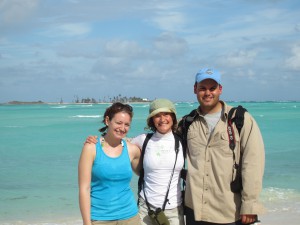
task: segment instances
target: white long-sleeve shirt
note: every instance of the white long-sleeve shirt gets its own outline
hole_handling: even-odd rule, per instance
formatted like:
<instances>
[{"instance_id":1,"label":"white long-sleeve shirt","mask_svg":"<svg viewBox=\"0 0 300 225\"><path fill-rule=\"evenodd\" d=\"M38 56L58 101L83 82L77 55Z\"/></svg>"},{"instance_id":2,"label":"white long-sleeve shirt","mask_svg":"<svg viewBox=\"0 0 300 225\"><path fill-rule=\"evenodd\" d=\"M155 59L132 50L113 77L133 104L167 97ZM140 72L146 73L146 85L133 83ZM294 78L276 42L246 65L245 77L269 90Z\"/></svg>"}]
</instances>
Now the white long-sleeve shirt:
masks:
<instances>
[{"instance_id":1,"label":"white long-sleeve shirt","mask_svg":"<svg viewBox=\"0 0 300 225\"><path fill-rule=\"evenodd\" d=\"M174 136L172 132L166 134L162 134L158 132L155 132L149 141L146 147L144 157L143 163L144 171L144 191L141 189L140 196L145 200L144 192L145 191L146 196L149 203L153 206L157 208L159 207L162 208L175 162L176 155L175 150L175 140ZM177 160L168 196L169 201L166 205L166 209L172 209L180 205L181 205L182 201L180 183L180 173L182 169L184 164L184 160L182 147L180 143ZM142 134L132 139L131 143L138 145L141 150L142 146L146 137L146 134Z\"/></svg>"}]
</instances>

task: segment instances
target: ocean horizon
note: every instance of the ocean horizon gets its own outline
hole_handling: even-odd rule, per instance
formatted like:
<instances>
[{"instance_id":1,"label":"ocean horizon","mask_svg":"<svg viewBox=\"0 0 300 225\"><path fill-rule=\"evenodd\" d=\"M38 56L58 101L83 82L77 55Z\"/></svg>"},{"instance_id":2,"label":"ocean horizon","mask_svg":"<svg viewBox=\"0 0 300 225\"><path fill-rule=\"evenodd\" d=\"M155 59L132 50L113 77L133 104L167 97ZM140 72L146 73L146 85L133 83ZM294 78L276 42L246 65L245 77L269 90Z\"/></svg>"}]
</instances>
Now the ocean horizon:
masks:
<instances>
[{"instance_id":1,"label":"ocean horizon","mask_svg":"<svg viewBox=\"0 0 300 225\"><path fill-rule=\"evenodd\" d=\"M94 104L88 103L48 103L46 104L0 104L0 139L2 144L0 150L0 224L5 225L17 224L22 225L53 225L82 224L78 201L77 166L83 143L88 135L99 135L98 129L102 126L103 113L110 103L98 103ZM266 215L275 215L283 218L287 215L292 215L289 224L296 225L300 216L300 149L299 145L300 123L300 101L266 101L262 102L248 101L227 101L228 104L235 106L241 104L249 111L256 120L261 130L265 142L266 158L266 164L261 199L267 210ZM134 110L134 116L128 137L133 137L141 133L145 132L146 120L148 113L149 102L130 103ZM179 118L188 113L193 109L198 107L198 102L176 102L177 116ZM134 176L131 183L132 188L137 197L137 176ZM271 220L266 219L262 224L271 225Z\"/></svg>"}]
</instances>

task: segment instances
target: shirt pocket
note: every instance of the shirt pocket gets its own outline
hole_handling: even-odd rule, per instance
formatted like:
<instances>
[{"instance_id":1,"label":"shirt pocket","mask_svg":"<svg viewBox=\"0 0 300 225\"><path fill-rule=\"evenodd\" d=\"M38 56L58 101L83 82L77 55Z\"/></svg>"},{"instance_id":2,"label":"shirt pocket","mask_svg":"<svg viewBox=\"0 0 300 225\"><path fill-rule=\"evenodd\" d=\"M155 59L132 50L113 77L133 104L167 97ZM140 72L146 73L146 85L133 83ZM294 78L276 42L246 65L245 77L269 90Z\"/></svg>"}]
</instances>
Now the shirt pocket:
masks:
<instances>
[{"instance_id":1,"label":"shirt pocket","mask_svg":"<svg viewBox=\"0 0 300 225\"><path fill-rule=\"evenodd\" d=\"M202 143L201 142L199 136L200 135L196 133L198 132L188 132L187 138L188 150L189 154L192 156L198 156L203 148L205 149L205 147L206 141Z\"/></svg>"},{"instance_id":2,"label":"shirt pocket","mask_svg":"<svg viewBox=\"0 0 300 225\"><path fill-rule=\"evenodd\" d=\"M233 153L230 147L229 146L229 137L227 132L222 132L221 134L220 132L219 140L216 140L217 145L220 150L225 157L232 157L233 155ZM235 136L235 146L236 144L234 151L235 151L240 148L239 147L240 141L239 136Z\"/></svg>"}]
</instances>

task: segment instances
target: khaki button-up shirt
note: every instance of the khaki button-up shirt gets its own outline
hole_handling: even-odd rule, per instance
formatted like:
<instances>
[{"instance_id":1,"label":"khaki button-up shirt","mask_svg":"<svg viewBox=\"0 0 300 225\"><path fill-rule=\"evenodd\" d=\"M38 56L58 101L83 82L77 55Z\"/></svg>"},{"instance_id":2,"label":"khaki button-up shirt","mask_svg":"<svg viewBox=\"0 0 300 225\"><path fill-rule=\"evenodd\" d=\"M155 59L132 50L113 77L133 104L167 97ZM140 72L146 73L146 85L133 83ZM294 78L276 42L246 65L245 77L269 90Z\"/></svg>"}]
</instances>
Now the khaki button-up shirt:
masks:
<instances>
[{"instance_id":1,"label":"khaki button-up shirt","mask_svg":"<svg viewBox=\"0 0 300 225\"><path fill-rule=\"evenodd\" d=\"M263 212L263 207L259 202L259 195L262 189L262 182L264 170L265 157L263 140L258 125L249 113L245 113L244 125L239 136L238 131L234 125L234 130L236 142L235 152L236 162L240 164L242 178L243 190L239 193L233 193L229 185L236 175L236 170L233 169L234 162L232 150L229 147L229 139L227 131L227 116L231 107L222 102L223 108L221 117L210 137L207 124L204 118L198 110L199 115L190 126L187 135L187 163L188 169L185 199L185 205L194 210L195 218L196 221L204 221L216 223L230 223L238 220L241 214L259 214Z\"/></svg>"}]
</instances>

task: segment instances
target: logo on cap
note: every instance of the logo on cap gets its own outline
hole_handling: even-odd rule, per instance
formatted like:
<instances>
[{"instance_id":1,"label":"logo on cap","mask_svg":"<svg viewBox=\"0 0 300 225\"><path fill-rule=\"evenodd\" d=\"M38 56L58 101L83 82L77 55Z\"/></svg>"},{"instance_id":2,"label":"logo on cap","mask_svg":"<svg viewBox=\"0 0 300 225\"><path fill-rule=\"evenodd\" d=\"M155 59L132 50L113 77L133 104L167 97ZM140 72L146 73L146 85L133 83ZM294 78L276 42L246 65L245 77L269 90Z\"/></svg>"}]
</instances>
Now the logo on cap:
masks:
<instances>
[{"instance_id":1,"label":"logo on cap","mask_svg":"<svg viewBox=\"0 0 300 225\"><path fill-rule=\"evenodd\" d=\"M212 75L213 73L214 72L210 69L207 69L206 72L206 74Z\"/></svg>"}]
</instances>

